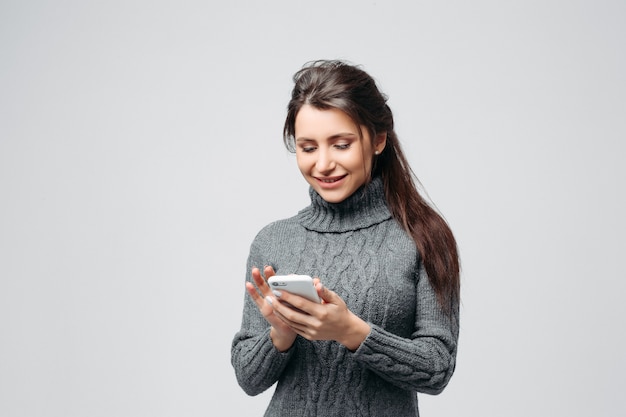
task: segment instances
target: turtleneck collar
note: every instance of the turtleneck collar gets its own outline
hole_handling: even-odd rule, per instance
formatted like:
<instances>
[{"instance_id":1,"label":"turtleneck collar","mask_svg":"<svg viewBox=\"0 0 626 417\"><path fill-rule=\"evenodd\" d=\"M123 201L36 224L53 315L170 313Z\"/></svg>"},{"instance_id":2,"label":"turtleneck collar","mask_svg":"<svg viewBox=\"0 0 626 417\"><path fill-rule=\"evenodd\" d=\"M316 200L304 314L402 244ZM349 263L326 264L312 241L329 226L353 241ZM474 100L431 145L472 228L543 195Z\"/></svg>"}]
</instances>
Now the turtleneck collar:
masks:
<instances>
[{"instance_id":1,"label":"turtleneck collar","mask_svg":"<svg viewBox=\"0 0 626 417\"><path fill-rule=\"evenodd\" d=\"M370 227L391 218L391 214L386 204L383 183L381 177L376 177L364 185L345 200L339 203L330 203L324 200L314 189L310 188L311 205L300 211L296 217L300 224L310 230L318 232L343 232Z\"/></svg>"}]
</instances>

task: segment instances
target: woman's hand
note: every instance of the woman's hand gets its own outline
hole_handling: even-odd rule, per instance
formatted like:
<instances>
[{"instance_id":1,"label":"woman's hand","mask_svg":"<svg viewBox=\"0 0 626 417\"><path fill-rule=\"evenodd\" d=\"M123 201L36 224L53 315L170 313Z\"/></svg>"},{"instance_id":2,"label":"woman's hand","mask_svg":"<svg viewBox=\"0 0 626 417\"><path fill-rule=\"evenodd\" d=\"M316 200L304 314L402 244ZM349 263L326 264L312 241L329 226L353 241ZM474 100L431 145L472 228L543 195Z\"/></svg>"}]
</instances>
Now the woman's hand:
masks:
<instances>
[{"instance_id":1,"label":"woman's hand","mask_svg":"<svg viewBox=\"0 0 626 417\"><path fill-rule=\"evenodd\" d=\"M314 278L314 284L319 295L322 300L321 304L316 303L299 296L283 291L274 292L271 304L275 317L279 319L296 333L309 340L334 340L342 344L351 350L356 350L367 336L371 330L369 325L349 310L341 297L321 284L319 278ZM290 307L286 303L300 310L298 311Z\"/></svg>"},{"instance_id":2,"label":"woman's hand","mask_svg":"<svg viewBox=\"0 0 626 417\"><path fill-rule=\"evenodd\" d=\"M286 351L291 347L296 337L295 331L284 321L275 314L274 310L268 301L273 296L272 291L267 283L266 279L276 274L271 266L266 266L264 269L265 279L258 268L253 268L251 273L254 283L246 282L246 288L249 294L263 316L271 326L270 336L275 347L280 351Z\"/></svg>"}]
</instances>

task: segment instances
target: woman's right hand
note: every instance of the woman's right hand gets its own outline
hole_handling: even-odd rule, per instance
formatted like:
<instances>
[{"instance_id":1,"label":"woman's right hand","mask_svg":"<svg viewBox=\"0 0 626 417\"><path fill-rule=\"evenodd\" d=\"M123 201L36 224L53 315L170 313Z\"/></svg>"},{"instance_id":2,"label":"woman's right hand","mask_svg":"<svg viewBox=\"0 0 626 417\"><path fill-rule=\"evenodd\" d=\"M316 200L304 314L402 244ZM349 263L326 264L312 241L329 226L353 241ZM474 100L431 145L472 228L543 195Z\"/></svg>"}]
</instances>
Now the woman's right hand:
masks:
<instances>
[{"instance_id":1,"label":"woman's right hand","mask_svg":"<svg viewBox=\"0 0 626 417\"><path fill-rule=\"evenodd\" d=\"M265 266L264 271L265 279L258 268L253 268L251 273L255 286L250 282L246 282L246 287L247 291L263 316L271 326L270 337L275 346L279 351L283 352L289 349L293 344L296 338L296 334L293 329L289 326L275 314L273 309L268 300L273 300L274 295L266 280L276 274L271 266Z\"/></svg>"}]
</instances>

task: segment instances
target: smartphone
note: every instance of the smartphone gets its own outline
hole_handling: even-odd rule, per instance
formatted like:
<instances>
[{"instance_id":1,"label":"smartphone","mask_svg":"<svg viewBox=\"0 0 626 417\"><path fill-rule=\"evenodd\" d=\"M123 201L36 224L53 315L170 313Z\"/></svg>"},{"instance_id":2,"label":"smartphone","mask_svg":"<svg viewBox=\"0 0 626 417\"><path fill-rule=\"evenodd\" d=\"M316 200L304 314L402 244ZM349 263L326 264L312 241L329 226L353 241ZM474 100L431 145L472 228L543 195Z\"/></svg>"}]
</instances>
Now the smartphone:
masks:
<instances>
[{"instance_id":1,"label":"smartphone","mask_svg":"<svg viewBox=\"0 0 626 417\"><path fill-rule=\"evenodd\" d=\"M315 302L320 303L321 301L313 284L313 281L311 277L307 275L301 275L291 274L289 275L276 275L269 278L268 283L273 291L274 290L286 291L293 294L296 294Z\"/></svg>"}]
</instances>

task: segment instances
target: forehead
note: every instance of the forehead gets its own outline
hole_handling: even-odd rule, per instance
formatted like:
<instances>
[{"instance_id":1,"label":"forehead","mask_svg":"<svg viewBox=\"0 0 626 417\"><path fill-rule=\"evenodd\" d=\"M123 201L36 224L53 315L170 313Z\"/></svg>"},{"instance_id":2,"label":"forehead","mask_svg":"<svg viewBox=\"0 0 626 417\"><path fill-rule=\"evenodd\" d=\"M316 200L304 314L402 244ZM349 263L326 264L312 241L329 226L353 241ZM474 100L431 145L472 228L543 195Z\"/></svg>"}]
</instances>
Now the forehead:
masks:
<instances>
[{"instance_id":1,"label":"forehead","mask_svg":"<svg viewBox=\"0 0 626 417\"><path fill-rule=\"evenodd\" d=\"M295 124L295 130L296 138L301 137L307 137L313 139L319 137L326 137L336 135L339 133L351 133L360 136L359 126L344 112L338 109L333 108L329 109L319 109L310 105L304 105L296 115Z\"/></svg>"}]
</instances>

